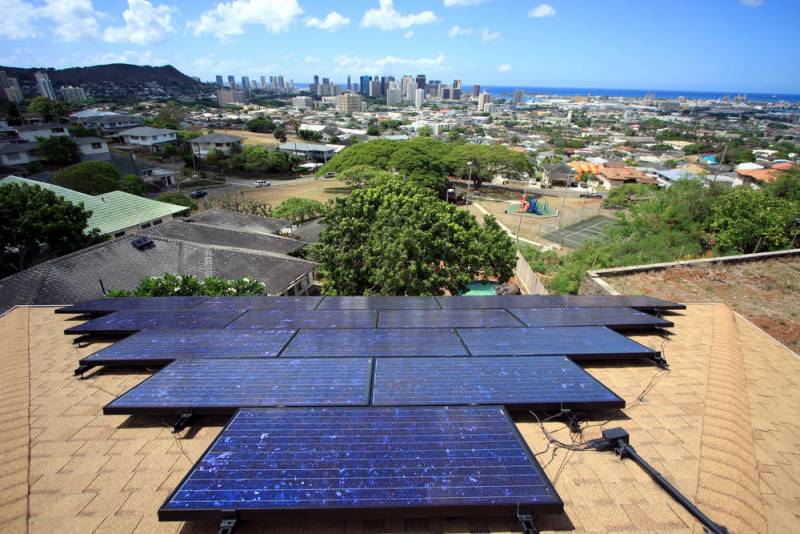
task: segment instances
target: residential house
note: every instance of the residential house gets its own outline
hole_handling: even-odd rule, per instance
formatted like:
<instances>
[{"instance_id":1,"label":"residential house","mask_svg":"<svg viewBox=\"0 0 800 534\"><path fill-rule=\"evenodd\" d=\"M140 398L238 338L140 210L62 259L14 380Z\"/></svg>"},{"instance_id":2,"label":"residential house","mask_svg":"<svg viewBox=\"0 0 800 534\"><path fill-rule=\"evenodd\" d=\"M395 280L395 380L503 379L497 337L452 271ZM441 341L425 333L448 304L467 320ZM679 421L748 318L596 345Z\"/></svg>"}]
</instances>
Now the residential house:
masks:
<instances>
[{"instance_id":1,"label":"residential house","mask_svg":"<svg viewBox=\"0 0 800 534\"><path fill-rule=\"evenodd\" d=\"M121 137L124 144L136 147L145 147L157 153L163 145L176 142L177 138L175 130L159 128L155 128L147 126L141 126L121 131L116 136Z\"/></svg>"},{"instance_id":2,"label":"residential house","mask_svg":"<svg viewBox=\"0 0 800 534\"><path fill-rule=\"evenodd\" d=\"M49 138L55 136L70 136L69 132L66 126L62 124L52 123L44 123L42 124L35 124L20 126L16 126L13 128L17 133L20 139L32 142L36 142L38 138Z\"/></svg>"},{"instance_id":3,"label":"residential house","mask_svg":"<svg viewBox=\"0 0 800 534\"><path fill-rule=\"evenodd\" d=\"M106 161L110 159L111 155L106 141L96 137L79 137L74 139L78 146L81 152L83 160L99 160Z\"/></svg>"},{"instance_id":4,"label":"residential house","mask_svg":"<svg viewBox=\"0 0 800 534\"><path fill-rule=\"evenodd\" d=\"M653 185L659 185L656 179L649 177L643 172L637 169L623 166L624 167L604 167L595 175L597 180L602 184L605 189L612 189L630 183L635 183Z\"/></svg>"},{"instance_id":5,"label":"residential house","mask_svg":"<svg viewBox=\"0 0 800 534\"><path fill-rule=\"evenodd\" d=\"M334 145L310 143L284 143L278 146L279 151L295 155L313 161L326 161L345 147L340 145Z\"/></svg>"},{"instance_id":6,"label":"residential house","mask_svg":"<svg viewBox=\"0 0 800 534\"><path fill-rule=\"evenodd\" d=\"M214 133L198 137L190 140L192 151L196 156L204 157L213 150L218 150L224 154L227 155L241 151L242 143L244 138L232 135Z\"/></svg>"},{"instance_id":7,"label":"residential house","mask_svg":"<svg viewBox=\"0 0 800 534\"><path fill-rule=\"evenodd\" d=\"M38 144L37 142L17 142L13 143L0 143L0 162L4 166L11 167L22 166L35 161L39 161L43 159L36 151Z\"/></svg>"},{"instance_id":8,"label":"residential house","mask_svg":"<svg viewBox=\"0 0 800 534\"><path fill-rule=\"evenodd\" d=\"M682 179L699 179L701 176L684 169L671 169L667 170L657 170L656 174L657 178L658 184L665 187L669 187L675 182Z\"/></svg>"},{"instance_id":9,"label":"residential house","mask_svg":"<svg viewBox=\"0 0 800 534\"><path fill-rule=\"evenodd\" d=\"M102 111L95 109L90 109L71 114L69 120L80 124L87 128L96 130L102 135L112 135L123 130L133 128L144 124L143 118L121 113Z\"/></svg>"},{"instance_id":10,"label":"residential house","mask_svg":"<svg viewBox=\"0 0 800 534\"><path fill-rule=\"evenodd\" d=\"M543 169L543 183L547 186L571 186L575 183L577 176L575 169L565 163L561 162L556 164L545 165Z\"/></svg>"}]
</instances>

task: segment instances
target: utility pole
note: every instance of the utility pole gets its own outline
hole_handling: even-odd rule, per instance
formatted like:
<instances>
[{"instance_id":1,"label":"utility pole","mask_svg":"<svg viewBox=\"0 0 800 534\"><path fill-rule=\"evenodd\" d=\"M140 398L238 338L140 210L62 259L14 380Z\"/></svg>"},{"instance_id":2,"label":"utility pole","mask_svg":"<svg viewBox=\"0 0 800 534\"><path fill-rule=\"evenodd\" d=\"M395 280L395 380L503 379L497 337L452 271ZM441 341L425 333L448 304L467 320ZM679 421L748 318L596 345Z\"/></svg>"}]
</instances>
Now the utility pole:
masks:
<instances>
[{"instance_id":1,"label":"utility pole","mask_svg":"<svg viewBox=\"0 0 800 534\"><path fill-rule=\"evenodd\" d=\"M719 173L719 169L725 159L728 147L728 146L727 142L724 147L721 159L717 164L714 178L712 182L714 184L716 184L717 178Z\"/></svg>"}]
</instances>

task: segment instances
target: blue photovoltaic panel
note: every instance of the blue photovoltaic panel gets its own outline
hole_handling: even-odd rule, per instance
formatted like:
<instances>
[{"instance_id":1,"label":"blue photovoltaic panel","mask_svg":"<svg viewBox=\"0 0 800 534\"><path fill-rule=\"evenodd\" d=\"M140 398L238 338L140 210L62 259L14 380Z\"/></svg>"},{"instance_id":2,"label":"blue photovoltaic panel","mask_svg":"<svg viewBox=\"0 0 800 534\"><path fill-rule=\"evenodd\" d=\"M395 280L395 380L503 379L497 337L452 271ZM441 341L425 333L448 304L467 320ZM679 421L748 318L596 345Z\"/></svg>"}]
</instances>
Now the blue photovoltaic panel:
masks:
<instances>
[{"instance_id":1,"label":"blue photovoltaic panel","mask_svg":"<svg viewBox=\"0 0 800 534\"><path fill-rule=\"evenodd\" d=\"M644 310L658 310L685 309L686 305L646 296L626 295L600 295L592 296L570 295L552 297L558 302L567 307L629 307Z\"/></svg>"},{"instance_id":2,"label":"blue photovoltaic panel","mask_svg":"<svg viewBox=\"0 0 800 534\"><path fill-rule=\"evenodd\" d=\"M316 296L242 296L233 297L227 296L225 297L212 297L197 307L198 310L211 309L264 309L262 310L284 309L307 310L314 309L322 299L322 297Z\"/></svg>"},{"instance_id":3,"label":"blue photovoltaic panel","mask_svg":"<svg viewBox=\"0 0 800 534\"><path fill-rule=\"evenodd\" d=\"M603 307L587 308L575 307L567 308L543 308L509 309L511 313L528 326L607 326L611 328L632 330L637 329L668 328L673 326L672 322L663 319L631 308Z\"/></svg>"},{"instance_id":4,"label":"blue photovoltaic panel","mask_svg":"<svg viewBox=\"0 0 800 534\"><path fill-rule=\"evenodd\" d=\"M221 330L186 329L188 330L146 330L134 334L81 360L80 364L107 365L154 365L168 363L176 359L275 357L296 332L292 330L273 330L232 332Z\"/></svg>"},{"instance_id":5,"label":"blue photovoltaic panel","mask_svg":"<svg viewBox=\"0 0 800 534\"><path fill-rule=\"evenodd\" d=\"M325 297L319 305L317 309L369 309L373 310L382 309L440 309L435 297L376 296L353 296L349 297L343 296L333 296L331 297Z\"/></svg>"},{"instance_id":6,"label":"blue photovoltaic panel","mask_svg":"<svg viewBox=\"0 0 800 534\"><path fill-rule=\"evenodd\" d=\"M241 407L282 406L367 405L372 362L369 358L341 359L296 360L277 358L262 359L236 359L179 360L164 368L151 377L107 405L104 409L105 414L155 414L178 413L209 414L230 413Z\"/></svg>"},{"instance_id":7,"label":"blue photovoltaic panel","mask_svg":"<svg viewBox=\"0 0 800 534\"><path fill-rule=\"evenodd\" d=\"M344 329L340 330L300 330L282 353L282 357L373 357L420 356L455 356L468 354L456 333L451 329Z\"/></svg>"},{"instance_id":8,"label":"blue photovoltaic panel","mask_svg":"<svg viewBox=\"0 0 800 534\"><path fill-rule=\"evenodd\" d=\"M494 296L441 296L436 298L442 308L447 309L501 308L551 307L558 307L563 305L552 296L534 295L496 295Z\"/></svg>"},{"instance_id":9,"label":"blue photovoltaic panel","mask_svg":"<svg viewBox=\"0 0 800 534\"><path fill-rule=\"evenodd\" d=\"M597 359L623 357L653 357L659 353L605 327L597 326L578 326L576 327L544 327L477 329L457 329L460 335L472 355L481 356L564 355L577 359Z\"/></svg>"},{"instance_id":10,"label":"blue photovoltaic panel","mask_svg":"<svg viewBox=\"0 0 800 534\"><path fill-rule=\"evenodd\" d=\"M267 329L271 328L290 329L308 328L313 329L356 328L374 328L377 321L377 311L371 310L303 310L288 309L284 310L250 310L245 313L227 327L229 329Z\"/></svg>"},{"instance_id":11,"label":"blue photovoltaic panel","mask_svg":"<svg viewBox=\"0 0 800 534\"><path fill-rule=\"evenodd\" d=\"M465 309L461 310L448 309L444 310L381 310L379 317L379 327L384 328L445 328L468 327L508 327L521 326L522 323L505 310L501 309Z\"/></svg>"},{"instance_id":12,"label":"blue photovoltaic panel","mask_svg":"<svg viewBox=\"0 0 800 534\"><path fill-rule=\"evenodd\" d=\"M90 320L80 325L66 329L65 334L125 334L147 329L222 329L244 312L240 310L210 310L203 311L120 311Z\"/></svg>"},{"instance_id":13,"label":"blue photovoltaic panel","mask_svg":"<svg viewBox=\"0 0 800 534\"><path fill-rule=\"evenodd\" d=\"M418 405L487 404L504 405L510 409L540 410L565 408L580 409L624 408L624 401L568 358L562 356L512 357L402 358L376 359L372 398L372 405Z\"/></svg>"},{"instance_id":14,"label":"blue photovoltaic panel","mask_svg":"<svg viewBox=\"0 0 800 534\"><path fill-rule=\"evenodd\" d=\"M241 520L340 516L344 517L379 516L413 517L487 515L562 511L564 505L502 406L475 407L401 407L270 409L241 409L159 510L160 520L183 520L231 511Z\"/></svg>"},{"instance_id":15,"label":"blue photovoltaic panel","mask_svg":"<svg viewBox=\"0 0 800 534\"><path fill-rule=\"evenodd\" d=\"M74 305L60 308L54 312L59 313L94 314L103 314L123 310L190 310L210 297L204 296L177 296L175 297L118 297L97 299Z\"/></svg>"}]
</instances>

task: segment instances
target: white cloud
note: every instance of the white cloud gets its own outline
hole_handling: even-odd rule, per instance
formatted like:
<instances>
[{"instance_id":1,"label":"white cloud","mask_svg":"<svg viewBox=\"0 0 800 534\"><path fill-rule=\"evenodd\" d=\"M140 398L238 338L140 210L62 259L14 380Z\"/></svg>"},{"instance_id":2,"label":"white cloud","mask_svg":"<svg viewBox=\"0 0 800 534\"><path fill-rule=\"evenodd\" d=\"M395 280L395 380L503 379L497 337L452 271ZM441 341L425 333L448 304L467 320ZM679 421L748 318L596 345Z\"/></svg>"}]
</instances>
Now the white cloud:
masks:
<instances>
[{"instance_id":1,"label":"white cloud","mask_svg":"<svg viewBox=\"0 0 800 534\"><path fill-rule=\"evenodd\" d=\"M764 4L764 0L739 0L739 4L743 5L744 6L753 7L757 8Z\"/></svg>"},{"instance_id":2,"label":"white cloud","mask_svg":"<svg viewBox=\"0 0 800 534\"><path fill-rule=\"evenodd\" d=\"M473 6L483 3L484 0L444 0L444 6L447 7Z\"/></svg>"},{"instance_id":3,"label":"white cloud","mask_svg":"<svg viewBox=\"0 0 800 534\"><path fill-rule=\"evenodd\" d=\"M492 31L487 28L483 28L481 31L481 38L482 42L487 43L495 40L501 37L501 33Z\"/></svg>"},{"instance_id":4,"label":"white cloud","mask_svg":"<svg viewBox=\"0 0 800 534\"><path fill-rule=\"evenodd\" d=\"M393 0L379 0L379 9L369 9L364 15L361 21L361 26L366 28L371 27L375 27L385 31L404 29L410 28L411 26L428 24L438 21L435 13L429 10L424 11L414 14L403 15L394 9Z\"/></svg>"},{"instance_id":5,"label":"white cloud","mask_svg":"<svg viewBox=\"0 0 800 534\"><path fill-rule=\"evenodd\" d=\"M459 36L472 34L475 31L471 28L467 27L462 27L458 25L453 25L448 32L449 37L453 38Z\"/></svg>"},{"instance_id":6,"label":"white cloud","mask_svg":"<svg viewBox=\"0 0 800 534\"><path fill-rule=\"evenodd\" d=\"M54 24L53 33L60 39L66 41L74 41L86 37L93 37L97 35L99 28L97 19L103 15L94 9L91 0L47 0L45 5L39 9L40 16L50 19Z\"/></svg>"},{"instance_id":7,"label":"white cloud","mask_svg":"<svg viewBox=\"0 0 800 534\"><path fill-rule=\"evenodd\" d=\"M306 64L307 63L312 64L319 63L319 59L316 57L312 56L308 55L310 56L305 56L304 60Z\"/></svg>"},{"instance_id":8,"label":"white cloud","mask_svg":"<svg viewBox=\"0 0 800 534\"><path fill-rule=\"evenodd\" d=\"M512 68L510 64L504 63L506 64L503 64L499 65L497 71L500 72L509 72L513 69Z\"/></svg>"},{"instance_id":9,"label":"white cloud","mask_svg":"<svg viewBox=\"0 0 800 534\"><path fill-rule=\"evenodd\" d=\"M407 30L403 35L404 38L410 38L414 36L415 32L412 30Z\"/></svg>"},{"instance_id":10,"label":"white cloud","mask_svg":"<svg viewBox=\"0 0 800 534\"><path fill-rule=\"evenodd\" d=\"M552 17L556 15L556 10L550 5L546 3L542 3L537 6L529 11L529 17L536 18Z\"/></svg>"},{"instance_id":11,"label":"white cloud","mask_svg":"<svg viewBox=\"0 0 800 534\"><path fill-rule=\"evenodd\" d=\"M392 56L387 56L375 59L366 59L359 56L354 56L340 55L334 59L334 64L340 73L347 74L353 72L372 72L380 74L386 73L389 74L400 70L411 71L428 71L449 69L444 55L440 53L434 58L403 58Z\"/></svg>"},{"instance_id":12,"label":"white cloud","mask_svg":"<svg viewBox=\"0 0 800 534\"><path fill-rule=\"evenodd\" d=\"M320 19L317 17L313 17L306 19L305 24L308 27L315 27L323 30L334 31L341 27L349 25L351 22L350 18L344 16L335 11L331 11L324 19Z\"/></svg>"},{"instance_id":13,"label":"white cloud","mask_svg":"<svg viewBox=\"0 0 800 534\"><path fill-rule=\"evenodd\" d=\"M304 12L296 0L233 0L229 2L219 2L215 8L203 13L198 20L189 22L188 26L192 29L195 35L210 33L222 39L230 36L244 34L244 24L261 24L268 32L277 33L288 30L294 19Z\"/></svg>"},{"instance_id":14,"label":"white cloud","mask_svg":"<svg viewBox=\"0 0 800 534\"><path fill-rule=\"evenodd\" d=\"M144 45L162 40L173 29L171 17L178 9L164 4L155 6L147 0L128 0L128 8L123 13L124 26L106 28L103 34L103 40L113 43L127 41L135 44Z\"/></svg>"},{"instance_id":15,"label":"white cloud","mask_svg":"<svg viewBox=\"0 0 800 534\"><path fill-rule=\"evenodd\" d=\"M0 18L0 38L11 39L13 40L34 37L37 35L35 24L35 20L37 16L37 10L31 3L21 0L4 0L4 12Z\"/></svg>"}]
</instances>

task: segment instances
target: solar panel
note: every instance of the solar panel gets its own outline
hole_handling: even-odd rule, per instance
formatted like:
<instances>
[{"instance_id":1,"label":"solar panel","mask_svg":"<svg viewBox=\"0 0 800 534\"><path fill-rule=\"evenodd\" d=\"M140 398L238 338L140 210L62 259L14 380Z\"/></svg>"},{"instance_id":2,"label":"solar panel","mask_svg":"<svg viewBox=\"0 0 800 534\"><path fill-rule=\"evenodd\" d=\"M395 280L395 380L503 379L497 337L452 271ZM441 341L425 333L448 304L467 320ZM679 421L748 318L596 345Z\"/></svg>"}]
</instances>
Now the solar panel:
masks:
<instances>
[{"instance_id":1,"label":"solar panel","mask_svg":"<svg viewBox=\"0 0 800 534\"><path fill-rule=\"evenodd\" d=\"M277 358L261 359L225 359L177 360L104 407L105 414L150 414L191 413L196 415L233 413L238 407L349 405L368 405L372 361L368 358L297 360Z\"/></svg>"},{"instance_id":2,"label":"solar panel","mask_svg":"<svg viewBox=\"0 0 800 534\"><path fill-rule=\"evenodd\" d=\"M279 309L304 309L309 310L315 308L323 298L318 296L233 296L235 297L226 296L224 297L213 297L200 304L196 309L200 310L207 309L262 309L266 310Z\"/></svg>"},{"instance_id":3,"label":"solar panel","mask_svg":"<svg viewBox=\"0 0 800 534\"><path fill-rule=\"evenodd\" d=\"M105 298L93 300L74 305L58 308L54 313L84 314L99 315L116 311L125 310L190 310L210 297L204 296L176 296L174 297L123 297Z\"/></svg>"},{"instance_id":4,"label":"solar panel","mask_svg":"<svg viewBox=\"0 0 800 534\"><path fill-rule=\"evenodd\" d=\"M398 296L330 296L324 298L317 309L370 309L374 310L381 309L439 309L439 305L434 297L430 297L418 296L414 297Z\"/></svg>"},{"instance_id":5,"label":"solar panel","mask_svg":"<svg viewBox=\"0 0 800 534\"><path fill-rule=\"evenodd\" d=\"M637 330L672 327L674 323L632 308L602 307L589 308L571 307L569 308L542 308L510 309L509 311L521 321L528 326L607 326L611 328L623 330Z\"/></svg>"},{"instance_id":6,"label":"solar panel","mask_svg":"<svg viewBox=\"0 0 800 534\"><path fill-rule=\"evenodd\" d=\"M552 297L557 301L566 307L629 307L641 310L670 310L685 309L686 305L646 296L624 295L598 295L592 296L570 295Z\"/></svg>"},{"instance_id":7,"label":"solar panel","mask_svg":"<svg viewBox=\"0 0 800 534\"><path fill-rule=\"evenodd\" d=\"M364 357L429 356L455 356L468 354L456 333L451 329L342 329L340 330L300 330L284 350L281 356L290 357Z\"/></svg>"},{"instance_id":8,"label":"solar panel","mask_svg":"<svg viewBox=\"0 0 800 534\"><path fill-rule=\"evenodd\" d=\"M267 329L272 328L291 329L306 328L321 329L344 328L374 328L377 321L377 312L372 310L305 310L287 309L285 310L250 310L245 313L227 327L229 329Z\"/></svg>"},{"instance_id":9,"label":"solar panel","mask_svg":"<svg viewBox=\"0 0 800 534\"><path fill-rule=\"evenodd\" d=\"M457 407L241 409L159 509L159 520L186 520L200 518L222 518L224 513L232 513L241 520L342 517L380 517L485 516L502 514L562 512L564 505L503 407L496 406Z\"/></svg>"},{"instance_id":10,"label":"solar panel","mask_svg":"<svg viewBox=\"0 0 800 534\"><path fill-rule=\"evenodd\" d=\"M624 408L624 401L568 358L562 356L511 357L400 358L376 359L371 405L403 405L502 404L508 408L521 410L566 408L579 409Z\"/></svg>"},{"instance_id":11,"label":"solar panel","mask_svg":"<svg viewBox=\"0 0 800 534\"><path fill-rule=\"evenodd\" d=\"M137 366L162 365L177 359L222 358L276 357L295 332L294 330L273 330L232 332L228 331L192 329L194 330L146 330L134 334L81 360L80 364L101 365L118 365Z\"/></svg>"},{"instance_id":12,"label":"solar panel","mask_svg":"<svg viewBox=\"0 0 800 534\"><path fill-rule=\"evenodd\" d=\"M508 327L519 326L523 324L505 310L499 309L467 309L461 310L448 309L444 310L381 310L379 317L379 327L384 328L444 328L467 327Z\"/></svg>"},{"instance_id":13,"label":"solar panel","mask_svg":"<svg viewBox=\"0 0 800 534\"><path fill-rule=\"evenodd\" d=\"M66 329L65 334L99 334L116 335L127 334L147 329L222 329L244 312L240 310L212 310L200 312L196 311L140 311L119 311L90 320L82 324Z\"/></svg>"},{"instance_id":14,"label":"solar panel","mask_svg":"<svg viewBox=\"0 0 800 534\"><path fill-rule=\"evenodd\" d=\"M576 327L549 327L470 329L458 329L458 332L471 354L477 356L514 356L537 355L565 355L574 359L649 358L656 356L658 352L641 345L610 329L599 326L578 326Z\"/></svg>"},{"instance_id":15,"label":"solar panel","mask_svg":"<svg viewBox=\"0 0 800 534\"><path fill-rule=\"evenodd\" d=\"M552 296L536 295L495 295L493 296L440 296L436 298L442 308L447 309L501 308L550 307L559 307L563 305Z\"/></svg>"}]
</instances>

